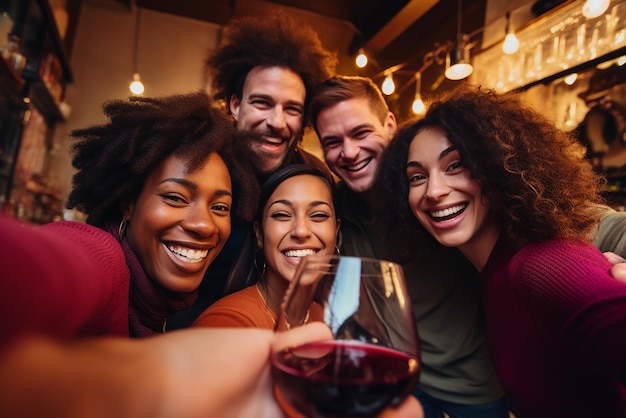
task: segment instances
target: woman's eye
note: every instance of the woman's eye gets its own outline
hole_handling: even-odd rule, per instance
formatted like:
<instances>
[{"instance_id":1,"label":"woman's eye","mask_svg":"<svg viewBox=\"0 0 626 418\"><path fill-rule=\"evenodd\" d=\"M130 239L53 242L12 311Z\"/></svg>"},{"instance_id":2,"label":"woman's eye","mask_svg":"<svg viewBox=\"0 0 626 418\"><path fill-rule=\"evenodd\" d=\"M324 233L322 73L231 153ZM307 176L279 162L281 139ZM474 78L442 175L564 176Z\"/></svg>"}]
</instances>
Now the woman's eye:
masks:
<instances>
[{"instance_id":1,"label":"woman's eye","mask_svg":"<svg viewBox=\"0 0 626 418\"><path fill-rule=\"evenodd\" d=\"M173 194L163 194L162 197L164 199L169 203L171 204L180 205L188 203L184 198L179 195Z\"/></svg>"},{"instance_id":2,"label":"woman's eye","mask_svg":"<svg viewBox=\"0 0 626 418\"><path fill-rule=\"evenodd\" d=\"M287 213L283 212L277 212L272 214L271 213L271 218L279 220L289 219L290 217L291 216Z\"/></svg>"},{"instance_id":3,"label":"woman's eye","mask_svg":"<svg viewBox=\"0 0 626 418\"><path fill-rule=\"evenodd\" d=\"M457 170L461 168L463 168L463 166L462 162L458 161L451 163L448 170Z\"/></svg>"},{"instance_id":4,"label":"woman's eye","mask_svg":"<svg viewBox=\"0 0 626 418\"><path fill-rule=\"evenodd\" d=\"M211 209L215 211L228 213L230 212L230 208L228 205L222 204L216 204L212 206Z\"/></svg>"},{"instance_id":5,"label":"woman's eye","mask_svg":"<svg viewBox=\"0 0 626 418\"><path fill-rule=\"evenodd\" d=\"M425 179L426 177L420 174L409 174L408 177L409 183L416 183L421 181Z\"/></svg>"},{"instance_id":6,"label":"woman's eye","mask_svg":"<svg viewBox=\"0 0 626 418\"><path fill-rule=\"evenodd\" d=\"M327 219L331 217L330 216L328 213L320 212L319 213L315 213L311 215L311 218L318 221L322 221Z\"/></svg>"}]
</instances>

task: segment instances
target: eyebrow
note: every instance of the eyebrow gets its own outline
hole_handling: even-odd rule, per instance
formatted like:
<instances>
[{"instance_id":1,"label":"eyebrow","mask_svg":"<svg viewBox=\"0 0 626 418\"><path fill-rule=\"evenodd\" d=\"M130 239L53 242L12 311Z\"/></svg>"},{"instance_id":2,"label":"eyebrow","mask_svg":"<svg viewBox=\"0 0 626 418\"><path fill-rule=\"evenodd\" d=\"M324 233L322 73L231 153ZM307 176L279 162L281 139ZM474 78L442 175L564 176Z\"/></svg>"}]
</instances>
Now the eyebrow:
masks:
<instances>
[{"instance_id":1,"label":"eyebrow","mask_svg":"<svg viewBox=\"0 0 626 418\"><path fill-rule=\"evenodd\" d=\"M290 207L293 207L293 203L290 201L286 199L281 199L271 203L268 207L268 209L272 207L273 205L278 204L283 204ZM327 202L323 201L314 201L310 203L308 207L310 208L318 206L323 205L327 206L332 209L332 205Z\"/></svg>"},{"instance_id":2,"label":"eyebrow","mask_svg":"<svg viewBox=\"0 0 626 418\"><path fill-rule=\"evenodd\" d=\"M440 161L452 152L458 149L455 145L453 145L448 148L444 150L439 154L438 161ZM423 164L418 161L409 161L407 164L407 168L410 167L423 167Z\"/></svg>"},{"instance_id":3,"label":"eyebrow","mask_svg":"<svg viewBox=\"0 0 626 418\"><path fill-rule=\"evenodd\" d=\"M182 185L192 190L197 190L198 188L197 184L181 178L167 178L162 180L157 184L161 184L170 182ZM217 196L232 196L231 192L225 189L218 189L214 194Z\"/></svg>"}]
</instances>

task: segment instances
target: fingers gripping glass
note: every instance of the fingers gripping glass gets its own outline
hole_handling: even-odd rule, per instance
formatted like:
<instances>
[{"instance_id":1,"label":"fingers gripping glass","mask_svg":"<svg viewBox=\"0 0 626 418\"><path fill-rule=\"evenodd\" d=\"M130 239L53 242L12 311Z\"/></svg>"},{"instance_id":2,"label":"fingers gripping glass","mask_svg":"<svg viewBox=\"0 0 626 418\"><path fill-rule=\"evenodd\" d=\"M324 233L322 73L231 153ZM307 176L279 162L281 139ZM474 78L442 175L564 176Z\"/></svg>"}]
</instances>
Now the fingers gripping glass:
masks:
<instances>
[{"instance_id":1,"label":"fingers gripping glass","mask_svg":"<svg viewBox=\"0 0 626 418\"><path fill-rule=\"evenodd\" d=\"M358 417L375 416L385 408L399 404L417 386L420 367L417 332L401 266L387 261L343 256L308 256L303 259L287 292L276 324L274 345L271 358L275 396L288 415L321 418L353 416ZM296 328L299 336L293 340Z\"/></svg>"}]
</instances>

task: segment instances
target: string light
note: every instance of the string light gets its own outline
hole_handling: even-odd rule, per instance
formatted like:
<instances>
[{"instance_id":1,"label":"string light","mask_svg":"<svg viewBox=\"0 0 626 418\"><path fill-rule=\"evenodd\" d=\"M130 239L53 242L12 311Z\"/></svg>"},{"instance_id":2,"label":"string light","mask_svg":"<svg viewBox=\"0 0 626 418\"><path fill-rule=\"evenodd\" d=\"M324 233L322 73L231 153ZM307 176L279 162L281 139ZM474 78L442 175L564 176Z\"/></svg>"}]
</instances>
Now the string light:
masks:
<instances>
[{"instance_id":1,"label":"string light","mask_svg":"<svg viewBox=\"0 0 626 418\"><path fill-rule=\"evenodd\" d=\"M568 75L567 75L564 79L565 84L570 85L570 86L574 84L577 79L578 75L577 73L572 73Z\"/></svg>"},{"instance_id":2,"label":"string light","mask_svg":"<svg viewBox=\"0 0 626 418\"><path fill-rule=\"evenodd\" d=\"M133 95L142 95L145 90L143 83L141 81L137 68L138 43L140 28L141 9L137 7L135 2L133 0L133 8L136 14L135 31L134 37L133 52L132 61L133 59L133 79L128 87Z\"/></svg>"},{"instance_id":3,"label":"string light","mask_svg":"<svg viewBox=\"0 0 626 418\"><path fill-rule=\"evenodd\" d=\"M395 84L393 78L393 73L389 72L386 76L382 85L381 89L383 93L387 95L391 95L395 90Z\"/></svg>"},{"instance_id":4,"label":"string light","mask_svg":"<svg viewBox=\"0 0 626 418\"><path fill-rule=\"evenodd\" d=\"M424 103L421 97L421 74L419 71L415 73L416 84L416 88L414 100L412 104L412 110L414 114L420 115L425 113L426 108Z\"/></svg>"},{"instance_id":5,"label":"string light","mask_svg":"<svg viewBox=\"0 0 626 418\"><path fill-rule=\"evenodd\" d=\"M608 9L611 0L587 0L584 4L582 10L582 14L587 18L594 18L600 16Z\"/></svg>"},{"instance_id":6,"label":"string light","mask_svg":"<svg viewBox=\"0 0 626 418\"><path fill-rule=\"evenodd\" d=\"M143 83L141 82L139 73L134 73L133 76L133 81L130 83L129 88L132 94L137 95L141 95L143 94L145 89Z\"/></svg>"},{"instance_id":7,"label":"string light","mask_svg":"<svg viewBox=\"0 0 626 418\"><path fill-rule=\"evenodd\" d=\"M359 68L364 68L368 63L368 58L366 54L365 53L363 48L360 48L355 60L356 66Z\"/></svg>"},{"instance_id":8,"label":"string light","mask_svg":"<svg viewBox=\"0 0 626 418\"><path fill-rule=\"evenodd\" d=\"M506 54L510 55L515 53L519 50L520 42L514 32L512 28L510 16L510 12L507 12L506 17L507 20L505 32L506 33L502 47L502 51Z\"/></svg>"},{"instance_id":9,"label":"string light","mask_svg":"<svg viewBox=\"0 0 626 418\"><path fill-rule=\"evenodd\" d=\"M424 54L422 67L417 72L408 70L408 66L411 65L412 59L389 67L379 73L372 78L385 77L380 89L386 95L397 93L400 97L406 89L415 81L415 93L411 108L412 112L417 115L423 114L426 110L426 106L421 96L421 82L425 70L434 63L445 66L444 71L445 77L450 80L461 80L470 76L474 69L471 62L470 52L474 48L475 42L471 41L476 34L485 30L486 25L468 34L462 34L462 1L458 0L457 27L456 42L451 40L444 43L435 43L433 50ZM506 15L505 37L497 48L507 55L518 53L521 43L515 32L512 16L515 12L508 11ZM586 0L582 13L587 17L598 17L608 10L611 0ZM598 65L626 65L626 55ZM413 75L412 79L403 81L400 87L395 86L394 76L399 76L402 80L404 75ZM571 74L561 80L565 83L571 85L577 82L577 74ZM430 89L436 89L444 78L440 76ZM525 26L520 29L520 33L525 39L529 29ZM580 3L567 10L572 9L581 14ZM495 79L494 86L502 80ZM497 19L502 22L503 15ZM358 54L364 53L362 47ZM484 74L478 74L484 78Z\"/></svg>"}]
</instances>

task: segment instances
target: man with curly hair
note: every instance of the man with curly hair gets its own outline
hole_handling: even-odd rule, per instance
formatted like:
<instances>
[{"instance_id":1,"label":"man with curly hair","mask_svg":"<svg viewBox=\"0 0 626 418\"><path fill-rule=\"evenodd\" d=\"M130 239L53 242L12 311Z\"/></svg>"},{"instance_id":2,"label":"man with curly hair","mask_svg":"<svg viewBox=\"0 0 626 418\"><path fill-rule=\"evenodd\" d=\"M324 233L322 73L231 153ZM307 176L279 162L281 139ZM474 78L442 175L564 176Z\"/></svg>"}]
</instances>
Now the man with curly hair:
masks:
<instances>
[{"instance_id":1,"label":"man with curly hair","mask_svg":"<svg viewBox=\"0 0 626 418\"><path fill-rule=\"evenodd\" d=\"M310 101L315 87L334 73L337 60L335 54L324 48L318 34L311 28L279 11L270 15L258 17L244 17L230 21L224 28L222 44L206 61L206 72L211 82L211 95L232 117L238 129L258 133L237 144L240 151L248 156L261 182L279 168L288 164L303 163L318 168L333 182L333 177L326 164L312 154L304 150L301 144ZM200 297L192 310L177 315L168 322L175 328L188 326L211 303L222 296L224 285L232 266L244 247L245 235L250 232L250 226L235 224L229 241L220 256L207 272L200 290Z\"/></svg>"},{"instance_id":2,"label":"man with curly hair","mask_svg":"<svg viewBox=\"0 0 626 418\"><path fill-rule=\"evenodd\" d=\"M336 56L322 46L319 36L314 30L282 13L276 13L269 16L257 17L246 17L231 21L224 29L224 39L222 44L206 62L206 68L212 83L212 96L226 107L236 122L238 129L255 131L262 134L261 138L248 141L244 148L250 153L256 169L261 176L265 177L283 165L290 163L308 163L329 172L322 162L300 146L309 103L315 87L333 74L337 61Z\"/></svg>"}]
</instances>

